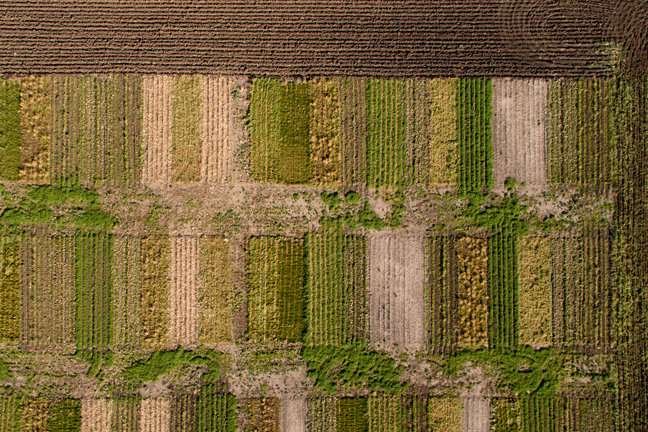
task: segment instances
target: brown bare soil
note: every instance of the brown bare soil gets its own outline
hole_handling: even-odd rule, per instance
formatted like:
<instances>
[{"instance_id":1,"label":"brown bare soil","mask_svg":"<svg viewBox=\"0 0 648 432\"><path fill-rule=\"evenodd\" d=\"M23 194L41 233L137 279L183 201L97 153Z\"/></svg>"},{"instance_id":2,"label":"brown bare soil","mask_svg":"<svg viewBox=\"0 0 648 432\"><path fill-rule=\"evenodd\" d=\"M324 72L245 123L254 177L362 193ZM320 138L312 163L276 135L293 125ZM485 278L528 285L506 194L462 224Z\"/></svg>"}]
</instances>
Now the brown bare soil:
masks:
<instances>
[{"instance_id":1,"label":"brown bare soil","mask_svg":"<svg viewBox=\"0 0 648 432\"><path fill-rule=\"evenodd\" d=\"M60 353L75 352L74 303L74 239L72 235L51 233L39 229L25 236L22 253L23 269L22 287L23 291L23 299L22 341L27 349Z\"/></svg>"},{"instance_id":2,"label":"brown bare soil","mask_svg":"<svg viewBox=\"0 0 648 432\"><path fill-rule=\"evenodd\" d=\"M408 233L404 231L384 231L370 234L368 238L369 294L369 319L370 339L373 344L384 349L394 348L402 350L417 350L422 348L425 342L423 289L424 281L424 271L423 267L424 255L422 236L416 233Z\"/></svg>"},{"instance_id":3,"label":"brown bare soil","mask_svg":"<svg viewBox=\"0 0 648 432\"><path fill-rule=\"evenodd\" d=\"M172 117L172 99L173 77L164 75L144 76L142 85L143 89L143 137L145 150L142 177L142 182L148 186L167 186L170 180L171 173Z\"/></svg>"},{"instance_id":4,"label":"brown bare soil","mask_svg":"<svg viewBox=\"0 0 648 432\"><path fill-rule=\"evenodd\" d=\"M171 338L173 344L188 347L196 346L198 342L198 322L197 299L199 266L198 237L179 236L173 238L171 244L171 267L170 272L171 282L170 305L171 327Z\"/></svg>"},{"instance_id":5,"label":"brown bare soil","mask_svg":"<svg viewBox=\"0 0 648 432\"><path fill-rule=\"evenodd\" d=\"M149 399L142 399L140 407L140 432L169 432L171 424L170 417L171 413L170 400L163 398L153 398Z\"/></svg>"},{"instance_id":6,"label":"brown bare soil","mask_svg":"<svg viewBox=\"0 0 648 432\"><path fill-rule=\"evenodd\" d=\"M511 75L528 76L600 74L611 71L610 54L601 49L603 41L633 41L630 53L644 59L646 35L641 25L634 25L632 34L611 34L612 2L597 1L594 7L585 0L554 2L549 0L443 1L431 3L425 0L376 2L365 0L350 3L337 0L329 2L270 0L252 3L245 0L201 2L201 7L187 7L185 3L139 1L129 2L128 19L124 19L123 2L31 1L10 0L0 5L0 72L11 73L139 71L153 73L215 72L284 75L324 75L328 74L432 76L465 75ZM646 10L637 2L636 12Z\"/></svg>"},{"instance_id":7,"label":"brown bare soil","mask_svg":"<svg viewBox=\"0 0 648 432\"><path fill-rule=\"evenodd\" d=\"M81 432L111 432L111 420L113 413L112 400L108 399L83 399L81 403Z\"/></svg>"},{"instance_id":8,"label":"brown bare soil","mask_svg":"<svg viewBox=\"0 0 648 432\"><path fill-rule=\"evenodd\" d=\"M546 184L545 123L545 113L547 101L548 81L539 79L515 79L505 78L493 80L493 117L494 175L496 187L503 188L506 179L510 177L523 184L531 191L543 190Z\"/></svg>"}]
</instances>

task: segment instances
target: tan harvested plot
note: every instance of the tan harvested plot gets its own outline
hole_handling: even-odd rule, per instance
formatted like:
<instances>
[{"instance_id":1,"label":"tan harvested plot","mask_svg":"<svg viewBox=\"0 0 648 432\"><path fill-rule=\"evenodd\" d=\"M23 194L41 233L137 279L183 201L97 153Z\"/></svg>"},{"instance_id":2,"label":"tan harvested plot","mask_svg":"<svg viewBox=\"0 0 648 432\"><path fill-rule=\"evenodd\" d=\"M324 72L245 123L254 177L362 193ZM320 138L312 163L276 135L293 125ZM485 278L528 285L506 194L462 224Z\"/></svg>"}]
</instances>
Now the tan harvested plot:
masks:
<instances>
[{"instance_id":1,"label":"tan harvested plot","mask_svg":"<svg viewBox=\"0 0 648 432\"><path fill-rule=\"evenodd\" d=\"M23 266L22 293L23 312L22 337L23 343L28 349L62 353L75 351L75 334L74 319L75 315L74 300L75 291L74 284L74 236L67 234L54 234L40 229L27 234L24 239L22 255Z\"/></svg>"},{"instance_id":2,"label":"tan harvested plot","mask_svg":"<svg viewBox=\"0 0 648 432\"><path fill-rule=\"evenodd\" d=\"M48 419L48 412L50 405L49 401L44 399L29 399L22 403L22 414L21 418L22 430L32 432L49 432L47 427Z\"/></svg>"},{"instance_id":3,"label":"tan harvested plot","mask_svg":"<svg viewBox=\"0 0 648 432\"><path fill-rule=\"evenodd\" d=\"M519 298L520 328L519 339L521 344L527 345L537 348L550 346L552 335L552 292L551 269L551 243L549 238L534 236L526 236L518 241L519 280Z\"/></svg>"},{"instance_id":4,"label":"tan harvested plot","mask_svg":"<svg viewBox=\"0 0 648 432\"><path fill-rule=\"evenodd\" d=\"M170 298L171 328L171 340L173 344L186 347L198 345L198 315L197 306L199 263L199 254L198 249L199 241L198 237L180 236L172 238L171 247L171 291Z\"/></svg>"},{"instance_id":5,"label":"tan harvested plot","mask_svg":"<svg viewBox=\"0 0 648 432\"><path fill-rule=\"evenodd\" d=\"M201 160L201 181L208 183L222 183L231 179L233 168L234 146L234 129L242 126L237 124L233 113L234 107L233 94L238 84L238 78L226 76L205 75L202 89L201 120L202 147Z\"/></svg>"},{"instance_id":6,"label":"tan harvested plot","mask_svg":"<svg viewBox=\"0 0 648 432\"><path fill-rule=\"evenodd\" d=\"M463 432L490 432L490 427L489 421L490 415L490 403L488 398L473 396L469 396L464 399Z\"/></svg>"},{"instance_id":7,"label":"tan harvested plot","mask_svg":"<svg viewBox=\"0 0 648 432\"><path fill-rule=\"evenodd\" d=\"M429 185L434 186L454 185L457 183L458 155L457 119L456 106L456 98L458 79L454 78L447 79L434 79L430 81L431 115L431 126L429 148L429 165L430 169L429 178Z\"/></svg>"},{"instance_id":8,"label":"tan harvested plot","mask_svg":"<svg viewBox=\"0 0 648 432\"><path fill-rule=\"evenodd\" d=\"M124 236L115 236L113 241L112 284L113 313L112 322L112 338L113 350L122 351L136 349L141 346L142 338L141 306L140 302L142 269L142 243L140 237Z\"/></svg>"},{"instance_id":9,"label":"tan harvested plot","mask_svg":"<svg viewBox=\"0 0 648 432\"><path fill-rule=\"evenodd\" d=\"M140 432L170 432L171 420L170 421L171 411L171 404L169 399L163 398L152 398L150 399L142 399L140 407Z\"/></svg>"},{"instance_id":10,"label":"tan harvested plot","mask_svg":"<svg viewBox=\"0 0 648 432\"><path fill-rule=\"evenodd\" d=\"M547 101L548 82L543 79L515 79L505 78L493 80L493 121L494 169L495 185L502 188L506 179L510 177L534 189L543 189L546 183L545 152L545 112Z\"/></svg>"},{"instance_id":11,"label":"tan harvested plot","mask_svg":"<svg viewBox=\"0 0 648 432\"><path fill-rule=\"evenodd\" d=\"M142 239L142 264L141 315L144 347L149 349L158 350L169 346L170 317L169 312L169 296L170 292L169 269L170 246L168 237L151 237Z\"/></svg>"},{"instance_id":12,"label":"tan harvested plot","mask_svg":"<svg viewBox=\"0 0 648 432\"><path fill-rule=\"evenodd\" d=\"M310 128L311 158L313 181L318 184L330 184L338 181L340 176L341 136L341 122L340 89L339 80L333 79L316 79L310 83L311 87L311 113Z\"/></svg>"},{"instance_id":13,"label":"tan harvested plot","mask_svg":"<svg viewBox=\"0 0 648 432\"><path fill-rule=\"evenodd\" d=\"M140 405L141 401L135 397L116 398L113 402L113 406L111 424L111 432L125 432L140 431Z\"/></svg>"},{"instance_id":14,"label":"tan harvested plot","mask_svg":"<svg viewBox=\"0 0 648 432\"><path fill-rule=\"evenodd\" d=\"M142 85L143 91L143 125L144 157L142 177L142 182L148 186L167 186L171 178L172 114L173 109L172 100L173 80L171 76L160 75L144 76Z\"/></svg>"},{"instance_id":15,"label":"tan harvested plot","mask_svg":"<svg viewBox=\"0 0 648 432\"><path fill-rule=\"evenodd\" d=\"M307 402L305 398L289 398L281 400L280 427L281 432L306 432L307 406Z\"/></svg>"},{"instance_id":16,"label":"tan harvested plot","mask_svg":"<svg viewBox=\"0 0 648 432\"><path fill-rule=\"evenodd\" d=\"M488 255L487 240L483 238L469 237L463 237L456 242L458 276L459 280L459 303L458 307L459 319L459 334L458 343L460 348L480 348L487 347L488 342Z\"/></svg>"},{"instance_id":17,"label":"tan harvested plot","mask_svg":"<svg viewBox=\"0 0 648 432\"><path fill-rule=\"evenodd\" d=\"M52 79L48 77L30 77L21 78L20 118L21 122L21 167L20 176L21 180L31 183L43 184L49 182L49 148L51 141L52 117L51 89Z\"/></svg>"},{"instance_id":18,"label":"tan harvested plot","mask_svg":"<svg viewBox=\"0 0 648 432\"><path fill-rule=\"evenodd\" d=\"M83 399L81 405L81 432L111 432L111 421L113 414L113 402L109 399Z\"/></svg>"},{"instance_id":19,"label":"tan harvested plot","mask_svg":"<svg viewBox=\"0 0 648 432\"><path fill-rule=\"evenodd\" d=\"M199 299L200 311L199 322L200 344L213 344L221 342L227 342L232 340L232 298L234 287L233 283L232 266L228 241L224 239L215 237L201 237L199 241Z\"/></svg>"},{"instance_id":20,"label":"tan harvested plot","mask_svg":"<svg viewBox=\"0 0 648 432\"><path fill-rule=\"evenodd\" d=\"M422 348L425 341L423 288L424 282L423 256L424 252L423 237L419 234L402 231L375 232L368 238L369 298L369 329L371 342L379 347L388 348L394 347L406 350L417 350Z\"/></svg>"}]
</instances>

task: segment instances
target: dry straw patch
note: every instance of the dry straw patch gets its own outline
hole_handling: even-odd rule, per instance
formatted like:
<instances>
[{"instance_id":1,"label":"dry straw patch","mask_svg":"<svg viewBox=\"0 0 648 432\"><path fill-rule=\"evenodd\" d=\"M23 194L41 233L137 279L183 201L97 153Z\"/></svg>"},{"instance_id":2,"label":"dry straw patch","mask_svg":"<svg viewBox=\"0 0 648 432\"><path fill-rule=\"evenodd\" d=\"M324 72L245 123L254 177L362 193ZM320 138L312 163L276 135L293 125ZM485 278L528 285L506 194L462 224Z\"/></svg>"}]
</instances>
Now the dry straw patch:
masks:
<instances>
[{"instance_id":1,"label":"dry straw patch","mask_svg":"<svg viewBox=\"0 0 648 432\"><path fill-rule=\"evenodd\" d=\"M169 306L169 271L170 243L167 237L156 238L152 237L142 239L142 272L141 305L143 336L143 347L154 350L168 347L170 321Z\"/></svg>"},{"instance_id":2,"label":"dry straw patch","mask_svg":"<svg viewBox=\"0 0 648 432\"><path fill-rule=\"evenodd\" d=\"M44 399L29 399L22 404L22 430L33 432L49 432L47 426L49 405L50 405L48 401Z\"/></svg>"},{"instance_id":3,"label":"dry straw patch","mask_svg":"<svg viewBox=\"0 0 648 432\"><path fill-rule=\"evenodd\" d=\"M35 77L31 76L20 79L21 87L20 114L21 126L21 165L20 178L26 182L42 184L49 182L49 149L51 140L52 122L51 79L47 77Z\"/></svg>"},{"instance_id":4,"label":"dry straw patch","mask_svg":"<svg viewBox=\"0 0 648 432\"><path fill-rule=\"evenodd\" d=\"M431 109L431 124L429 157L430 161L430 186L454 185L457 183L458 155L457 121L456 106L456 98L458 79L453 78L449 79L434 79L430 81Z\"/></svg>"},{"instance_id":5,"label":"dry straw patch","mask_svg":"<svg viewBox=\"0 0 648 432\"><path fill-rule=\"evenodd\" d=\"M551 272L551 246L550 239L537 236L525 236L518 242L520 289L519 298L520 304L519 308L520 318L520 343L537 348L550 346L552 334L552 295Z\"/></svg>"},{"instance_id":6,"label":"dry straw patch","mask_svg":"<svg viewBox=\"0 0 648 432\"><path fill-rule=\"evenodd\" d=\"M199 252L199 266L200 270L199 295L200 315L199 319L200 339L201 344L212 344L231 341L233 336L232 321L232 298L234 290L232 267L230 256L229 243L226 239L215 237L204 237L200 239Z\"/></svg>"},{"instance_id":7,"label":"dry straw patch","mask_svg":"<svg viewBox=\"0 0 648 432\"><path fill-rule=\"evenodd\" d=\"M461 399L457 397L431 397L428 403L428 429L433 431L456 432L462 432L463 403Z\"/></svg>"},{"instance_id":8,"label":"dry straw patch","mask_svg":"<svg viewBox=\"0 0 648 432\"><path fill-rule=\"evenodd\" d=\"M203 85L203 76L182 75L174 78L172 102L173 115L172 122L172 156L171 169L173 182L194 182L200 180L201 144L201 129Z\"/></svg>"},{"instance_id":9,"label":"dry straw patch","mask_svg":"<svg viewBox=\"0 0 648 432\"><path fill-rule=\"evenodd\" d=\"M310 128L311 154L313 181L320 184L330 184L338 181L340 174L341 119L340 90L338 81L331 79L316 79L310 83L311 87L311 124Z\"/></svg>"},{"instance_id":10,"label":"dry straw patch","mask_svg":"<svg viewBox=\"0 0 648 432\"><path fill-rule=\"evenodd\" d=\"M488 343L488 250L487 239L472 237L463 237L456 242L459 286L459 303L458 307L459 317L459 332L458 345L463 348L476 348L487 347Z\"/></svg>"}]
</instances>

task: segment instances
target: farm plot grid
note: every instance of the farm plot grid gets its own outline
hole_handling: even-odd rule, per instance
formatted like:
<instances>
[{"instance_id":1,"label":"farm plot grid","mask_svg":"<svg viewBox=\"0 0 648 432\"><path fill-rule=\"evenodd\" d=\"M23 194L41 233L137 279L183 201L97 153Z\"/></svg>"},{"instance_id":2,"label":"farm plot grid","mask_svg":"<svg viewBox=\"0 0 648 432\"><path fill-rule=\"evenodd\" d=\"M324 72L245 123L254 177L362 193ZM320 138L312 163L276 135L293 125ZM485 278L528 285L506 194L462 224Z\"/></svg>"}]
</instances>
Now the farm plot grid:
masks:
<instances>
[{"instance_id":1,"label":"farm plot grid","mask_svg":"<svg viewBox=\"0 0 648 432\"><path fill-rule=\"evenodd\" d=\"M32 1L4 1L0 7L0 431L61 432L403 432L632 432L648 430L648 348L645 337L648 326L648 74L646 2L473 0L352 2L273 1L133 2Z\"/></svg>"}]
</instances>

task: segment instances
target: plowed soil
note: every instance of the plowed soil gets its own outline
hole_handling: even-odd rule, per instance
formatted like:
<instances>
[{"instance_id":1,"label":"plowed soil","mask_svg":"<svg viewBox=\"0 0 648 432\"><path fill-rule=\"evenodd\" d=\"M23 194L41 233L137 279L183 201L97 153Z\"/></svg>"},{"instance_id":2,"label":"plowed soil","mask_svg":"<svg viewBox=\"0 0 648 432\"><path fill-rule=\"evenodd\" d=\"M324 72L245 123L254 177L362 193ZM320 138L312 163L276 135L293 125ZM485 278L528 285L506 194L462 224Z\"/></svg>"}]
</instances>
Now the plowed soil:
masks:
<instances>
[{"instance_id":1,"label":"plowed soil","mask_svg":"<svg viewBox=\"0 0 648 432\"><path fill-rule=\"evenodd\" d=\"M51 73L125 71L157 72L208 72L295 75L325 74L435 76L460 75L507 75L528 76L605 74L611 71L612 52L604 49L604 42L614 40L631 56L625 63L634 67L645 67L647 34L639 18L630 27L617 25L626 10L631 10L634 17L646 16L646 4L640 0L613 2L598 0L553 1L549 0L446 0L431 2L426 0L346 1L315 2L311 0L207 1L198 3L138 0L129 3L127 9L121 1L33 1L9 0L0 4L0 71L6 73Z\"/></svg>"}]
</instances>

